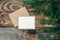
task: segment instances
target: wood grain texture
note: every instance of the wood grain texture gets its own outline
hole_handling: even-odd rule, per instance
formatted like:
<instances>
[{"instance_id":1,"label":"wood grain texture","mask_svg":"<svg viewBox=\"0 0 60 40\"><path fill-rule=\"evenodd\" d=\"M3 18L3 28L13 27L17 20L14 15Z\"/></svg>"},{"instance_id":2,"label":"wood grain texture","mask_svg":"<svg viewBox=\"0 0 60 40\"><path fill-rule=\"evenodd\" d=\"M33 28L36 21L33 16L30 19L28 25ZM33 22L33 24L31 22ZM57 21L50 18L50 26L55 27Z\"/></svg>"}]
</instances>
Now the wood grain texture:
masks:
<instances>
[{"instance_id":1,"label":"wood grain texture","mask_svg":"<svg viewBox=\"0 0 60 40\"><path fill-rule=\"evenodd\" d=\"M13 12L14 12L22 7L22 3L21 0L0 0L0 27L3 27L1 26L6 27L14 27L12 21L10 19L9 15L7 15Z\"/></svg>"}]
</instances>

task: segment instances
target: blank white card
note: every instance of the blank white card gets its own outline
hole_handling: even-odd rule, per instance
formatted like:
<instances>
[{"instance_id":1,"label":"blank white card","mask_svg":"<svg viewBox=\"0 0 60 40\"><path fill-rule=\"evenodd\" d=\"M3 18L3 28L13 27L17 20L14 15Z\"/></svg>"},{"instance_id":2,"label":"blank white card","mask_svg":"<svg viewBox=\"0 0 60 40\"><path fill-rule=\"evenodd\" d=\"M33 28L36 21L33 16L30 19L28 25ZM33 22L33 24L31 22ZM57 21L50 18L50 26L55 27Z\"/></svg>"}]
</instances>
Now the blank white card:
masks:
<instances>
[{"instance_id":1,"label":"blank white card","mask_svg":"<svg viewBox=\"0 0 60 40\"><path fill-rule=\"evenodd\" d=\"M19 18L18 25L18 29L35 29L35 16L20 16Z\"/></svg>"}]
</instances>

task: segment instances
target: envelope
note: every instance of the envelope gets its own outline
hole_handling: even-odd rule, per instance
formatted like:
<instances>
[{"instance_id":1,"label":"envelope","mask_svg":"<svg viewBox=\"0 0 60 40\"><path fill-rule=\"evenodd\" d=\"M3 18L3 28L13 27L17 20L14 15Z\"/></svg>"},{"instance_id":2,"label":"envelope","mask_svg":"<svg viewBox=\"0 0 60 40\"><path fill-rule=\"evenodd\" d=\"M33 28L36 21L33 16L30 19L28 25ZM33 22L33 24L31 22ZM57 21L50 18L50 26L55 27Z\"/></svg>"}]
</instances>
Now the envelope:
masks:
<instances>
[{"instance_id":1,"label":"envelope","mask_svg":"<svg viewBox=\"0 0 60 40\"><path fill-rule=\"evenodd\" d=\"M19 16L29 16L29 14L26 8L24 7L23 7L19 9L14 12L9 14L9 16L15 28L16 27L18 26L18 20Z\"/></svg>"}]
</instances>

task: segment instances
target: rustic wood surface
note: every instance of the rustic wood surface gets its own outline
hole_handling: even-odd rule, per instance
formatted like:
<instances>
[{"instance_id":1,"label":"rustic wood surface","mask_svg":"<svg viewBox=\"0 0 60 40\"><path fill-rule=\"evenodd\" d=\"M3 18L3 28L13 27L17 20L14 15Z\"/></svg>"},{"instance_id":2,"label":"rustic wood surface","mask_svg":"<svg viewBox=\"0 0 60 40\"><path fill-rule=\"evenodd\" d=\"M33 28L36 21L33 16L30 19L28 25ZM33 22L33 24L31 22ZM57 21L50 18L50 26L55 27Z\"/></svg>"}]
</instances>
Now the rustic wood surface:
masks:
<instances>
[{"instance_id":1,"label":"rustic wood surface","mask_svg":"<svg viewBox=\"0 0 60 40\"><path fill-rule=\"evenodd\" d=\"M7 15L21 8L22 4L21 0L0 0L0 27L14 27L13 23L12 22L10 19L11 18Z\"/></svg>"}]
</instances>

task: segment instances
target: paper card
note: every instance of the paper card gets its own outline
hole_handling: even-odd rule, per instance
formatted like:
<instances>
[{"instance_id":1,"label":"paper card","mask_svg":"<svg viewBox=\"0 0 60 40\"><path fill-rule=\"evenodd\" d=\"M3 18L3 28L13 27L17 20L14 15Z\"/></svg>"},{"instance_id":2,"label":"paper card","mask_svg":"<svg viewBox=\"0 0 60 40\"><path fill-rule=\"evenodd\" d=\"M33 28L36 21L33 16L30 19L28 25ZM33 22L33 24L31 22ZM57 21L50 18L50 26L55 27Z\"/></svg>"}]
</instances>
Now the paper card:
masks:
<instances>
[{"instance_id":1,"label":"paper card","mask_svg":"<svg viewBox=\"0 0 60 40\"><path fill-rule=\"evenodd\" d=\"M35 29L35 16L20 16L19 19L19 24L18 29Z\"/></svg>"}]
</instances>

